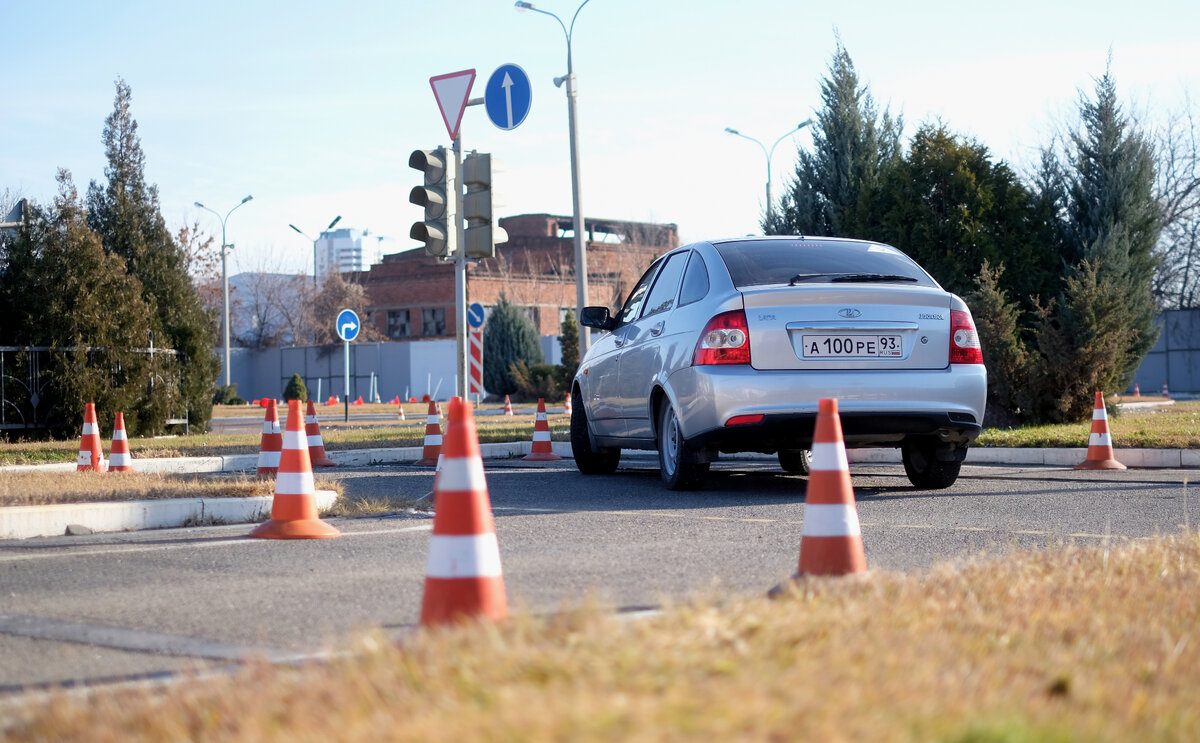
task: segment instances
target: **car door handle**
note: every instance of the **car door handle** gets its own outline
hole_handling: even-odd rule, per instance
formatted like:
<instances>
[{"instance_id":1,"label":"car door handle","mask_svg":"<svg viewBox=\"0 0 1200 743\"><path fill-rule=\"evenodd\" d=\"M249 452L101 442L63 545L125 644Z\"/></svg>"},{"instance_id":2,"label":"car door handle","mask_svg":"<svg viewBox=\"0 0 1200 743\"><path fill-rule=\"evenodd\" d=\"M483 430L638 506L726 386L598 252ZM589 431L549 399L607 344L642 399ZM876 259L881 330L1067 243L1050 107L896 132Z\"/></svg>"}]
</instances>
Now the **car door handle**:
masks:
<instances>
[{"instance_id":1,"label":"car door handle","mask_svg":"<svg viewBox=\"0 0 1200 743\"><path fill-rule=\"evenodd\" d=\"M655 336L659 336L663 332L665 321L658 321L650 330L651 335Z\"/></svg>"}]
</instances>

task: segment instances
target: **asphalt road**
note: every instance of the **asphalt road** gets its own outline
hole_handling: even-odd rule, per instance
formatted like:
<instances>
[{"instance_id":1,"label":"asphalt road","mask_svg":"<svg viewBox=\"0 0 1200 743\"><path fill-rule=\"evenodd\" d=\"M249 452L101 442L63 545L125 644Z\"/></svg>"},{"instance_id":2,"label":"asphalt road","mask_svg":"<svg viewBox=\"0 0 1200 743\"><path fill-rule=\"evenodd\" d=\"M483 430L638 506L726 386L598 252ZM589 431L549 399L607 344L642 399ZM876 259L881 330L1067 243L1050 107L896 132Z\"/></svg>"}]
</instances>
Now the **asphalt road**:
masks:
<instances>
[{"instance_id":1,"label":"asphalt road","mask_svg":"<svg viewBox=\"0 0 1200 743\"><path fill-rule=\"evenodd\" d=\"M217 665L255 653L277 658L320 653L360 628L404 633L418 622L431 520L409 514L333 521L343 534L337 539L287 542L246 539L251 526L241 525L0 542L0 694L28 685L126 678ZM806 481L764 462L717 463L707 490L676 494L661 488L653 459L630 460L612 477L582 477L570 461L538 466L516 460L487 461L486 468L510 607L541 613L575 605L590 596L615 609L637 609L702 595L759 595L792 573L797 563ZM956 486L946 491L914 491L898 465L853 465L852 475L870 569L916 571L938 562L1023 547L1136 539L1175 532L1194 521L1186 484L1199 471L1147 470L1095 473L1052 468L968 466ZM433 478L428 468L379 466L338 469L350 495L417 497L430 491Z\"/></svg>"}]
</instances>

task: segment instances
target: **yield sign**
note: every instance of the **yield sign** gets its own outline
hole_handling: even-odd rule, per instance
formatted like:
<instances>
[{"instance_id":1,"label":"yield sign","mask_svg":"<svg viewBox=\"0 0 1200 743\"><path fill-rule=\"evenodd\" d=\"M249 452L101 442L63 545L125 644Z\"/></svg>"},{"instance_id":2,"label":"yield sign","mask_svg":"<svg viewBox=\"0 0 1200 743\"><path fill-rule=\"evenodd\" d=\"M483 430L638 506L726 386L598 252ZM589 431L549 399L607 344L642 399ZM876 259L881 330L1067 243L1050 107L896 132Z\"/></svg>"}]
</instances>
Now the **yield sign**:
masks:
<instances>
[{"instance_id":1,"label":"yield sign","mask_svg":"<svg viewBox=\"0 0 1200 743\"><path fill-rule=\"evenodd\" d=\"M474 68L462 71L431 77L430 83L451 140L457 139L462 116L466 106L476 73Z\"/></svg>"}]
</instances>

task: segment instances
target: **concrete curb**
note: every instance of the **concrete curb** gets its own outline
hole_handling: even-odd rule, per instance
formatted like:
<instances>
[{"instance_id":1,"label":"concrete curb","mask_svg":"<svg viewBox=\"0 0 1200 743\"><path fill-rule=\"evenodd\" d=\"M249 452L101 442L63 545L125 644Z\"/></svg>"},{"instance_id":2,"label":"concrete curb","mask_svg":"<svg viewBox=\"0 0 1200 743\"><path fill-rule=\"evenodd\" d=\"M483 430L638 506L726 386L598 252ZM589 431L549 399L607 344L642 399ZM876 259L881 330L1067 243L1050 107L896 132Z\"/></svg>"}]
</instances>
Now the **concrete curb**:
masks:
<instances>
[{"instance_id":1,"label":"concrete curb","mask_svg":"<svg viewBox=\"0 0 1200 743\"><path fill-rule=\"evenodd\" d=\"M10 507L0 508L0 540L64 535L69 528L80 531L109 532L200 525L243 523L259 521L269 517L274 496L257 496L241 498L201 498ZM317 510L324 512L329 510L338 497L335 490L316 490Z\"/></svg>"}]
</instances>

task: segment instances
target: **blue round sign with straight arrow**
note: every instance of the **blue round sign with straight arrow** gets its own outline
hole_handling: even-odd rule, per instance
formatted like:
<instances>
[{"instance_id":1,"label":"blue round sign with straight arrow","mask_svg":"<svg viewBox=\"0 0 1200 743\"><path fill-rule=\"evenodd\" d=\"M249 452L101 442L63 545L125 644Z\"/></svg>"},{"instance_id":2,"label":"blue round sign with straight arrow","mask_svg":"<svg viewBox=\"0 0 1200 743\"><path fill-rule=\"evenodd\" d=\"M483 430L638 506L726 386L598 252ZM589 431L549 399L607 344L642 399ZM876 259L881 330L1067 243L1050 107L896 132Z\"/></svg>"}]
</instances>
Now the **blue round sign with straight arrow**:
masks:
<instances>
[{"instance_id":1,"label":"blue round sign with straight arrow","mask_svg":"<svg viewBox=\"0 0 1200 743\"><path fill-rule=\"evenodd\" d=\"M532 88L528 76L522 68L514 64L505 64L496 69L488 80L485 90L485 108L488 116L494 125L503 130L513 130L522 123L530 111L532 96Z\"/></svg>"}]
</instances>

